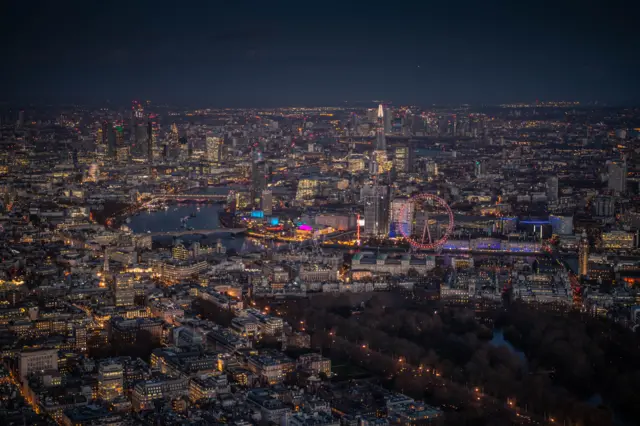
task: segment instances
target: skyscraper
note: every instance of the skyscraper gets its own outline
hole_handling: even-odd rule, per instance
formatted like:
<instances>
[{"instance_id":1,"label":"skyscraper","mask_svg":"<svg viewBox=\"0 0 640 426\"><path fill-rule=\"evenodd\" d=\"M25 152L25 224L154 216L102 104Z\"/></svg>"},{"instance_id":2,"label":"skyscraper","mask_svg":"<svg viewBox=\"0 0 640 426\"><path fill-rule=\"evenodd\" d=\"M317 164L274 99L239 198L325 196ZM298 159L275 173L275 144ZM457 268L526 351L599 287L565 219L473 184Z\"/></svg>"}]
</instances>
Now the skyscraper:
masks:
<instances>
[{"instance_id":1,"label":"skyscraper","mask_svg":"<svg viewBox=\"0 0 640 426\"><path fill-rule=\"evenodd\" d=\"M546 183L546 187L547 199L550 202L556 202L558 199L558 190L559 192L558 183L558 179L556 176L552 176L547 179Z\"/></svg>"},{"instance_id":2,"label":"skyscraper","mask_svg":"<svg viewBox=\"0 0 640 426\"><path fill-rule=\"evenodd\" d=\"M269 216L272 214L273 210L273 200L272 191L267 189L266 189L262 191L261 198L261 208L265 215Z\"/></svg>"},{"instance_id":3,"label":"skyscraper","mask_svg":"<svg viewBox=\"0 0 640 426\"><path fill-rule=\"evenodd\" d=\"M116 132L113 126L109 123L108 122L106 132L107 130L107 148L108 156L112 158L116 156L117 149L117 145Z\"/></svg>"},{"instance_id":4,"label":"skyscraper","mask_svg":"<svg viewBox=\"0 0 640 426\"><path fill-rule=\"evenodd\" d=\"M255 161L255 159L252 163L251 176L251 197L252 203L256 203L256 199L261 195L262 191L266 188L267 182L267 164L263 161Z\"/></svg>"},{"instance_id":5,"label":"skyscraper","mask_svg":"<svg viewBox=\"0 0 640 426\"><path fill-rule=\"evenodd\" d=\"M378 108L377 117L376 139L370 162L370 174L376 176L389 170L390 166L387 161L386 144L384 121L384 116L385 112L381 103Z\"/></svg>"},{"instance_id":6,"label":"skyscraper","mask_svg":"<svg viewBox=\"0 0 640 426\"><path fill-rule=\"evenodd\" d=\"M483 177L486 171L486 163L482 160L476 160L474 164L474 176L477 178Z\"/></svg>"},{"instance_id":7,"label":"skyscraper","mask_svg":"<svg viewBox=\"0 0 640 426\"><path fill-rule=\"evenodd\" d=\"M390 228L390 210L389 187L380 185L365 185L361 191L361 197L364 204L364 235L371 237L388 237Z\"/></svg>"},{"instance_id":8,"label":"skyscraper","mask_svg":"<svg viewBox=\"0 0 640 426\"><path fill-rule=\"evenodd\" d=\"M579 245L579 255L578 253L579 261L579 275L582 277L586 277L588 273L588 264L589 248L589 244L587 236L584 230L583 231Z\"/></svg>"},{"instance_id":9,"label":"skyscraper","mask_svg":"<svg viewBox=\"0 0 640 426\"><path fill-rule=\"evenodd\" d=\"M608 169L609 175L608 188L618 193L626 193L627 169L627 165L625 160L621 162L614 162L610 163Z\"/></svg>"},{"instance_id":10,"label":"skyscraper","mask_svg":"<svg viewBox=\"0 0 640 426\"><path fill-rule=\"evenodd\" d=\"M135 291L134 287L135 281L133 274L121 273L114 277L113 284L114 306L133 306L135 303Z\"/></svg>"},{"instance_id":11,"label":"skyscraper","mask_svg":"<svg viewBox=\"0 0 640 426\"><path fill-rule=\"evenodd\" d=\"M391 204L391 227L393 230L396 237L402 233L398 226L402 226L405 233L409 235L413 232L414 205L409 198L395 198Z\"/></svg>"},{"instance_id":12,"label":"skyscraper","mask_svg":"<svg viewBox=\"0 0 640 426\"><path fill-rule=\"evenodd\" d=\"M391 132L392 124L392 115L389 109L382 108L382 105L379 106L378 117L380 117L382 113L383 123L383 130L386 134L387 133Z\"/></svg>"},{"instance_id":13,"label":"skyscraper","mask_svg":"<svg viewBox=\"0 0 640 426\"><path fill-rule=\"evenodd\" d=\"M221 157L222 142L222 138L218 137L206 136L206 160L210 162L216 163L220 161Z\"/></svg>"},{"instance_id":14,"label":"skyscraper","mask_svg":"<svg viewBox=\"0 0 640 426\"><path fill-rule=\"evenodd\" d=\"M412 150L410 145L403 145L395 148L395 152L393 164L397 172L410 173L412 170L413 161L412 154Z\"/></svg>"},{"instance_id":15,"label":"skyscraper","mask_svg":"<svg viewBox=\"0 0 640 426\"><path fill-rule=\"evenodd\" d=\"M385 112L382 104L380 104L378 108L377 117L376 139L375 146L375 151L381 151L386 150L385 125L384 120L384 116Z\"/></svg>"},{"instance_id":16,"label":"skyscraper","mask_svg":"<svg viewBox=\"0 0 640 426\"><path fill-rule=\"evenodd\" d=\"M153 164L154 158L154 150L153 131L151 119L149 118L147 122L147 133L146 137L147 141L147 157L149 164Z\"/></svg>"}]
</instances>

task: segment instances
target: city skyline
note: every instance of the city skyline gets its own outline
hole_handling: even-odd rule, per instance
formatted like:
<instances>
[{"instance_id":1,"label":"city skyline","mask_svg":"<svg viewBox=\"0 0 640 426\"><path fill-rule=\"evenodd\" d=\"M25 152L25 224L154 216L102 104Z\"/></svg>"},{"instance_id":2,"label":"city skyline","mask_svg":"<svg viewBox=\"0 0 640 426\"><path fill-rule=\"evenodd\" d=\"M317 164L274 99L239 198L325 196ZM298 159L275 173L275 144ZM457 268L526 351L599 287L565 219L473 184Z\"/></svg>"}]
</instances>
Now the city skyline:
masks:
<instances>
[{"instance_id":1,"label":"city skyline","mask_svg":"<svg viewBox=\"0 0 640 426\"><path fill-rule=\"evenodd\" d=\"M132 98L156 99L169 103L219 106L271 106L293 104L335 104L343 100L392 99L404 104L506 103L538 99L565 99L612 104L637 104L640 100L640 86L635 75L639 59L634 53L639 37L632 22L639 6L622 2L574 2L540 2L528 6L501 1L459 3L455 10L441 3L427 2L394 6L381 2L327 2L308 11L299 3L285 1L267 5L250 2L218 3L196 2L181 8L162 2L113 3L109 8L73 1L60 8L48 2L36 2L29 9L10 3L2 17L3 38L16 41L7 45L7 55L13 59L12 65L1 70L3 101L99 103L108 100L125 103Z\"/></svg>"}]
</instances>

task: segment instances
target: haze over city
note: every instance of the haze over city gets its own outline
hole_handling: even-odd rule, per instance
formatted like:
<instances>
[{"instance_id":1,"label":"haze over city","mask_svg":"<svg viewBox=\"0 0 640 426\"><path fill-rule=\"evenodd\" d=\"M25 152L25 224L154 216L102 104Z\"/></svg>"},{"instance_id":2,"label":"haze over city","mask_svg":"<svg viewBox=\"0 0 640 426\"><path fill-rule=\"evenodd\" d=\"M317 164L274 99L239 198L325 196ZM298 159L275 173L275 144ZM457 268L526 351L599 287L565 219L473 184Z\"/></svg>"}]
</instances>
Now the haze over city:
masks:
<instances>
[{"instance_id":1,"label":"haze over city","mask_svg":"<svg viewBox=\"0 0 640 426\"><path fill-rule=\"evenodd\" d=\"M243 107L335 105L342 101L382 99L405 104L479 104L566 99L624 105L640 100L640 90L636 76L638 34L634 27L639 5L626 1L545 1L537 2L485 1L388 3L376 0L348 2L327 1L317 5L291 1L262 2L250 1L196 1L178 5L174 2L145 0L133 2L113 1L106 5L92 2L69 1L6 2L1 19L8 65L2 68L1 91L3 101L99 103L109 100L123 105L133 98L154 99L158 102L205 107Z\"/></svg>"}]
</instances>

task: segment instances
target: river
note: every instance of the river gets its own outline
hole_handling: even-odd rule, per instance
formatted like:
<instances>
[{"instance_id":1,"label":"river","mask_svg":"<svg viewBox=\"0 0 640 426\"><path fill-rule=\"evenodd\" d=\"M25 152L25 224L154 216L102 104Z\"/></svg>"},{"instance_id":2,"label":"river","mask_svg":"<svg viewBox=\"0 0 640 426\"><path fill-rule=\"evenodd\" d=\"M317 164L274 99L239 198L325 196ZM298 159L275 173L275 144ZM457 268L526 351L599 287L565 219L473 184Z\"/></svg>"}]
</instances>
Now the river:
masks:
<instances>
[{"instance_id":1,"label":"river","mask_svg":"<svg viewBox=\"0 0 640 426\"><path fill-rule=\"evenodd\" d=\"M220 225L218 219L218 214L223 208L222 204L191 204L170 204L167 210L145 211L131 217L127 226L135 233L158 232L178 231L183 230L182 219L186 217L186 226L196 229L218 229ZM244 236L240 235L235 237L218 235L206 236L195 235L179 237L186 245L197 240L205 245L214 244L219 238L227 249L241 250L245 241ZM154 241L163 245L173 242L173 237L154 237Z\"/></svg>"}]
</instances>

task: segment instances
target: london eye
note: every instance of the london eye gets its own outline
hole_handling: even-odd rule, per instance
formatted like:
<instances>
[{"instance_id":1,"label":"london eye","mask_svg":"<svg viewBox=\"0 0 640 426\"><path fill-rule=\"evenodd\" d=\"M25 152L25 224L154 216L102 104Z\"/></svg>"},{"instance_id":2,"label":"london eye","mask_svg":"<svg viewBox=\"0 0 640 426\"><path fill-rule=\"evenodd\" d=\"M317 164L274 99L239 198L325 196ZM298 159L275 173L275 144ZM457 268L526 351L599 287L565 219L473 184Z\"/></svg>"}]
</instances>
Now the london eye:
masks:
<instances>
[{"instance_id":1,"label":"london eye","mask_svg":"<svg viewBox=\"0 0 640 426\"><path fill-rule=\"evenodd\" d=\"M432 194L424 193L411 197L400 209L396 218L396 225L401 234L410 244L414 249L429 250L436 250L442 247L448 239L454 228L454 220L452 211L444 199Z\"/></svg>"}]
</instances>

